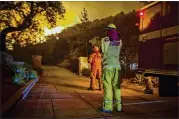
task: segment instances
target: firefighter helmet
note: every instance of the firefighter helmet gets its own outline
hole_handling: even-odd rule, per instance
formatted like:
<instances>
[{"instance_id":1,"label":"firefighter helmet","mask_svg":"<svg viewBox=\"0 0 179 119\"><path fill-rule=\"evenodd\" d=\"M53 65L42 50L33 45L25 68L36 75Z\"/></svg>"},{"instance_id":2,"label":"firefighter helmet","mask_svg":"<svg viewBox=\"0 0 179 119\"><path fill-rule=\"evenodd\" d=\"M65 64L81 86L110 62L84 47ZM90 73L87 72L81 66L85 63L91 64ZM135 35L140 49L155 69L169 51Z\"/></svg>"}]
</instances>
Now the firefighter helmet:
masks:
<instances>
[{"instance_id":1,"label":"firefighter helmet","mask_svg":"<svg viewBox=\"0 0 179 119\"><path fill-rule=\"evenodd\" d=\"M110 24L104 29L116 29L116 26L115 25L111 23L112 24Z\"/></svg>"}]
</instances>

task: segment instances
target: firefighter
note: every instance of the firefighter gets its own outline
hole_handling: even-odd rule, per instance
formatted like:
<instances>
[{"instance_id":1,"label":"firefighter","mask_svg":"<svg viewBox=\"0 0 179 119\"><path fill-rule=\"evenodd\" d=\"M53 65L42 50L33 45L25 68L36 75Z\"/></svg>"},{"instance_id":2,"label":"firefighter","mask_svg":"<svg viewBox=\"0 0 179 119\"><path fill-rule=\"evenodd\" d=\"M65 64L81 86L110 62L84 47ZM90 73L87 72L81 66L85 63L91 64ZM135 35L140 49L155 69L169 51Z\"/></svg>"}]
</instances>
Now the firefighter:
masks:
<instances>
[{"instance_id":1,"label":"firefighter","mask_svg":"<svg viewBox=\"0 0 179 119\"><path fill-rule=\"evenodd\" d=\"M121 112L122 111L121 88L120 86L121 82L121 68L119 60L120 51L122 46L122 41L119 37L121 36L117 33L116 28L117 27L113 24L109 24L106 28L107 37L102 38L101 43L103 59L102 60L102 68L103 66L102 78L104 94L103 104L101 108L100 109L101 112L110 113L114 112L113 111L113 93L114 95L114 101L116 105L117 112Z\"/></svg>"},{"instance_id":2,"label":"firefighter","mask_svg":"<svg viewBox=\"0 0 179 119\"><path fill-rule=\"evenodd\" d=\"M89 58L89 62L91 65L91 74L90 79L91 77L90 85L91 86L87 89L92 90L94 91L96 88L95 86L96 78L98 78L99 86L99 90L103 91L102 90L102 86L101 75L101 65L102 59L100 51L99 53L99 48L96 46L93 47L93 52L90 56Z\"/></svg>"}]
</instances>

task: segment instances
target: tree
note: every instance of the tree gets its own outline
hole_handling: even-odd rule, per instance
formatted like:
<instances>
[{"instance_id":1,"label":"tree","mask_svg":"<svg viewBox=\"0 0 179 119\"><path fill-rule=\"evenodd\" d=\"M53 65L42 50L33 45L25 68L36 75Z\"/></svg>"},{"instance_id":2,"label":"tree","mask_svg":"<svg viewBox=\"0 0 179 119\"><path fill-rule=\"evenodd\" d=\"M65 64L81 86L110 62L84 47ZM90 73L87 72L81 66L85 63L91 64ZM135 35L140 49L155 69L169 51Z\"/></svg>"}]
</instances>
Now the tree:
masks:
<instances>
[{"instance_id":1,"label":"tree","mask_svg":"<svg viewBox=\"0 0 179 119\"><path fill-rule=\"evenodd\" d=\"M84 37L88 43L88 39L89 41L89 43L94 44L96 43L93 42L100 41L102 36L103 38L104 36L104 29L109 23L113 23L116 25L117 29L119 32L123 41L123 46L121 56L122 56L121 59L130 63L138 62L138 36L139 30L137 26L135 24L139 22L139 18L136 13L134 10L130 12L125 14L123 13L125 12L121 12L115 16L111 16L98 20L99 19L89 22L85 22L87 27L85 27L85 28L87 28L86 32L84 32L84 23L78 24L77 24L63 31L59 34L59 38L67 41L69 50L69 54L75 54L77 51L79 55L77 56L86 56L85 50L86 52ZM90 44L88 46L88 49L90 49Z\"/></svg>"},{"instance_id":2,"label":"tree","mask_svg":"<svg viewBox=\"0 0 179 119\"><path fill-rule=\"evenodd\" d=\"M88 24L89 22L87 10L86 10L84 7L82 12L81 13L81 17L82 15L81 20L83 28L85 34L87 34ZM86 37L84 34L84 38L86 47L87 58L88 56L88 42Z\"/></svg>"},{"instance_id":3,"label":"tree","mask_svg":"<svg viewBox=\"0 0 179 119\"><path fill-rule=\"evenodd\" d=\"M81 13L81 19L80 19L85 30L86 28L87 30L87 23L89 22L87 10L84 8L83 7L83 11Z\"/></svg>"},{"instance_id":4,"label":"tree","mask_svg":"<svg viewBox=\"0 0 179 119\"><path fill-rule=\"evenodd\" d=\"M1 21L0 30L1 51L6 51L6 42L7 38L11 37L13 40L13 38L17 41L23 44L28 43L29 43L30 40L29 39L33 40L36 36L41 37L42 33L42 26L45 24L49 26L47 27L51 27L55 26L57 19L61 19L65 16L62 15L65 13L65 9L61 2L55 1L51 2L47 1L42 2L42 1L8 1L4 2L0 2L0 23ZM38 41L32 41L31 43L36 42ZM40 39L39 37L38 42L43 38Z\"/></svg>"},{"instance_id":5,"label":"tree","mask_svg":"<svg viewBox=\"0 0 179 119\"><path fill-rule=\"evenodd\" d=\"M69 53L67 40L61 39L57 41L56 40L55 46L53 50L53 54L51 55L54 55L50 57L54 57L53 58L55 62L55 63L59 63L63 61L66 55Z\"/></svg>"},{"instance_id":6,"label":"tree","mask_svg":"<svg viewBox=\"0 0 179 119\"><path fill-rule=\"evenodd\" d=\"M92 46L96 46L100 48L101 48L101 37L95 36L93 38L89 40L89 42Z\"/></svg>"}]
</instances>

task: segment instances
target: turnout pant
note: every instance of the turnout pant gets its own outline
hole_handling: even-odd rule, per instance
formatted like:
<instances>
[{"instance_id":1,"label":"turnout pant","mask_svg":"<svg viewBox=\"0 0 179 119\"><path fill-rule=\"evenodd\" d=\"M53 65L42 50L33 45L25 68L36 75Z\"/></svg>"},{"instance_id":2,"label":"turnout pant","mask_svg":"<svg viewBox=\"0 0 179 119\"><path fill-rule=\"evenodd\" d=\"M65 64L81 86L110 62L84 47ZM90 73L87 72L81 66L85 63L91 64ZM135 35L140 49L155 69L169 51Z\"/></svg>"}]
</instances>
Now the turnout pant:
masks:
<instances>
[{"instance_id":1,"label":"turnout pant","mask_svg":"<svg viewBox=\"0 0 179 119\"><path fill-rule=\"evenodd\" d=\"M98 78L99 87L100 91L102 89L102 85L101 74L101 68L96 69L98 68L93 68L91 74L90 88L95 89L96 87L96 78Z\"/></svg>"},{"instance_id":2,"label":"turnout pant","mask_svg":"<svg viewBox=\"0 0 179 119\"><path fill-rule=\"evenodd\" d=\"M107 110L111 110L112 112L113 108L113 92L114 94L114 102L116 105L117 110L120 111L122 110L122 106L121 93L121 87L120 85L122 81L121 80L121 70L120 70L117 68L107 69L109 68L104 68L103 71L102 78L104 93L103 105L103 109Z\"/></svg>"}]
</instances>

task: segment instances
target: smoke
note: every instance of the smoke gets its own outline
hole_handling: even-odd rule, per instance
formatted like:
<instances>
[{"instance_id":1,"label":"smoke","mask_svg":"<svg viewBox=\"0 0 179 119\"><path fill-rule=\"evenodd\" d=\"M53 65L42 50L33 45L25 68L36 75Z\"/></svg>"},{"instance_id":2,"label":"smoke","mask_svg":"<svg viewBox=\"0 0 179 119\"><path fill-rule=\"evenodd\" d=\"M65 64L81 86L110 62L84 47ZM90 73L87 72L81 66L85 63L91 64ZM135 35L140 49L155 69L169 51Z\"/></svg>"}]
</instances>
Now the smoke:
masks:
<instances>
[{"instance_id":1,"label":"smoke","mask_svg":"<svg viewBox=\"0 0 179 119\"><path fill-rule=\"evenodd\" d=\"M135 10L140 8L140 4L139 1L131 1L133 2L125 1L112 1L114 2L107 1L99 2L101 1L96 2L92 1L78 2L69 2L63 1L65 2L62 2L65 7L67 11L73 11L79 17L81 17L81 12L85 6L86 10L87 8L89 20L92 20L104 18L112 15L113 16L122 11L125 13L129 12L130 11Z\"/></svg>"}]
</instances>

